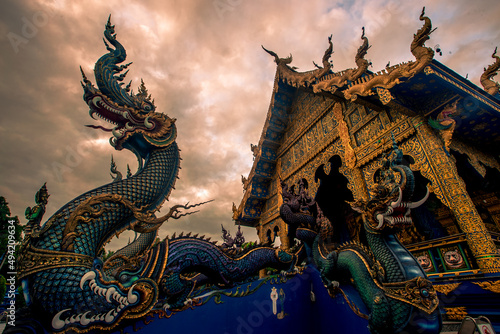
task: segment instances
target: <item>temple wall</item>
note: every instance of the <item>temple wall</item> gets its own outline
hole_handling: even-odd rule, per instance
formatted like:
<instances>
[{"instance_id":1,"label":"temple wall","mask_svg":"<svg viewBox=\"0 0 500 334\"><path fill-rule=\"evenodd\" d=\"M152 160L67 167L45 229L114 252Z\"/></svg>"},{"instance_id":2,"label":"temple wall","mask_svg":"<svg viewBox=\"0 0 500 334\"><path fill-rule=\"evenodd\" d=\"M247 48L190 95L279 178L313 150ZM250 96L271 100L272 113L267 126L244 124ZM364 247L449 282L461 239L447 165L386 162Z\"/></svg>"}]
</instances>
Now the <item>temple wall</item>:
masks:
<instances>
[{"instance_id":1,"label":"temple wall","mask_svg":"<svg viewBox=\"0 0 500 334\"><path fill-rule=\"evenodd\" d=\"M405 155L412 157L414 162L410 167L413 171L418 171L430 181L429 188L448 210L451 214L441 219L449 234L465 232L471 252L481 268L487 272L497 270L498 264L492 257L496 251L496 247L473 203L466 191L463 181L457 173L453 160L445 154L441 140L429 127L421 117L409 116L395 106L382 108L362 102L358 103L347 102L312 94L299 88L289 115L290 123L277 154L277 166L268 190L269 194L260 219L259 237L262 241L279 237L283 246L288 247L287 228L279 217L279 208L282 203L279 183L281 179L291 187L301 179L307 179L309 195L314 196L320 184L314 179L318 168L323 168L327 175L330 171L329 160L336 155L341 156L342 164L339 170L349 181L348 186L355 199L365 199L369 197L369 190L374 184L374 175L380 167L380 155L392 148L392 135ZM493 165L495 160L480 154L472 155L478 168L483 164ZM492 219L496 224L496 210ZM461 144L460 149L465 150Z\"/></svg>"}]
</instances>

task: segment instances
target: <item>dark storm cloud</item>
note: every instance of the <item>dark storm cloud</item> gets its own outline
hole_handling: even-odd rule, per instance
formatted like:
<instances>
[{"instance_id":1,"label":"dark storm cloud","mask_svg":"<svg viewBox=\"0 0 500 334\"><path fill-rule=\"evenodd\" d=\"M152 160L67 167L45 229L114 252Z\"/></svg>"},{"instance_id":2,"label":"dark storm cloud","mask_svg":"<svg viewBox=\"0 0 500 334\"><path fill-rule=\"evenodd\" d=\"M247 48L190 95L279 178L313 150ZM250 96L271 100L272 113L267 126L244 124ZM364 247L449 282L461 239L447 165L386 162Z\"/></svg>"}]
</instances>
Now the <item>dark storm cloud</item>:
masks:
<instances>
[{"instance_id":1,"label":"dark storm cloud","mask_svg":"<svg viewBox=\"0 0 500 334\"><path fill-rule=\"evenodd\" d=\"M1 131L0 194L6 197L14 214L23 219L25 206L34 205L34 193L45 181L51 194L46 219L66 202L79 194L110 181L109 164L112 153L120 170L125 174L127 163L136 171L135 157L129 152L116 152L108 143L108 135L82 126L92 123L82 97L80 65L93 82L93 65L106 50L102 42L104 25L110 12L120 41L128 52L128 61L133 61L128 77L136 88L143 78L159 110L177 119L182 160L180 178L170 199L161 210L164 214L170 205L188 202L193 203L216 199L200 208L199 213L166 223L161 229L161 236L184 230L219 237L220 225L231 226L231 203L240 201L242 196L241 175L247 176L253 162L249 144L258 142L270 101L275 71L274 59L260 49L261 44L283 56L293 53L293 64L303 71L313 69L312 61L320 63L329 35L333 33L334 53L332 57L335 71L355 66L354 55L360 44L361 27L365 26L372 47L366 57L372 61L374 71L382 69L389 60L392 64L413 59L409 47L413 35L421 26L418 16L424 4L434 26L438 26L427 46L441 45L443 56L435 58L477 84L482 68L492 62L491 53L500 40L500 24L497 18L500 8L498 1L399 2L395 1L248 1L242 0L107 2L96 1L74 2L61 0L31 1L10 1L3 2L0 17L0 67ZM247 229L248 239L255 239L254 231Z\"/></svg>"}]
</instances>

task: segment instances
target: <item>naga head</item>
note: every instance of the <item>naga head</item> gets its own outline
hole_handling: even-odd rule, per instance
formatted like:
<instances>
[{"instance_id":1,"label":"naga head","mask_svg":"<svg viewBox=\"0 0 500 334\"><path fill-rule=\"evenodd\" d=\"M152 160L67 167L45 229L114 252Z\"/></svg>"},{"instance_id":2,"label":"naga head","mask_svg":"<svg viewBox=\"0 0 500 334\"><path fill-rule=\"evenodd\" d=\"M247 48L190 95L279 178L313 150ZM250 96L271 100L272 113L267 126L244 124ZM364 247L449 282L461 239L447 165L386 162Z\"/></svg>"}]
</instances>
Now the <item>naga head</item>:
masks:
<instances>
[{"instance_id":1,"label":"naga head","mask_svg":"<svg viewBox=\"0 0 500 334\"><path fill-rule=\"evenodd\" d=\"M168 146L176 139L175 120L162 113L156 112L156 107L142 79L136 95L130 91L130 83L124 87L122 82L128 72L122 73L131 63L120 65L126 58L126 53L124 48L116 39L114 27L108 18L104 35L104 42L109 52L101 57L96 64L94 70L98 89L93 85L82 70L84 94L84 99L90 108L89 114L93 119L100 118L111 124L113 128L106 128L102 126L88 125L90 127L111 132L110 144L118 150L126 148L144 159L149 149Z\"/></svg>"},{"instance_id":2,"label":"naga head","mask_svg":"<svg viewBox=\"0 0 500 334\"><path fill-rule=\"evenodd\" d=\"M397 146L393 137L393 150L388 154L384 154L382 158L382 165L376 178L374 186L370 190L370 200L360 200L349 203L353 209L363 215L366 228L373 231L377 231L386 230L396 232L394 228L412 224L411 209L415 208L423 204L427 199L429 195L428 188L426 195L420 200L416 202L411 201L414 189L414 176L410 168L402 164L403 153Z\"/></svg>"}]
</instances>

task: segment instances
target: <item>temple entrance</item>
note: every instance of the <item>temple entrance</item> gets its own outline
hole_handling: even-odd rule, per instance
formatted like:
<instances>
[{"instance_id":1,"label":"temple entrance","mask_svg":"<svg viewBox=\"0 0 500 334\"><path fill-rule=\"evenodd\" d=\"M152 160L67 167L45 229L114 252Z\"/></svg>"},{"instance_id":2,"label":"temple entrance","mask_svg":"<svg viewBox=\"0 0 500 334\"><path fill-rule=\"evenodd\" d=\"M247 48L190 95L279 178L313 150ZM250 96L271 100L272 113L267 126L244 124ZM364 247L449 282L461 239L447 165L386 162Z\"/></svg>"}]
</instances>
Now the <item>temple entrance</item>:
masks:
<instances>
[{"instance_id":1,"label":"temple entrance","mask_svg":"<svg viewBox=\"0 0 500 334\"><path fill-rule=\"evenodd\" d=\"M361 224L361 218L359 214L353 211L346 201L354 201L353 195L347 186L348 180L345 176L340 173L339 169L342 164L340 156L334 155L329 161L331 169L329 175L324 172L324 165L319 166L315 174L315 180L321 181L316 196L316 200L323 213L329 220L332 226L332 230L326 239L330 242L337 243L341 243L352 240L360 241L359 235Z\"/></svg>"},{"instance_id":2,"label":"temple entrance","mask_svg":"<svg viewBox=\"0 0 500 334\"><path fill-rule=\"evenodd\" d=\"M494 168L491 168L478 161L474 164L468 156L452 150L453 157L456 159L456 165L458 174L464 181L467 192L471 198L479 214L487 229L491 232L500 233L500 216L498 213L498 207L500 203L500 171Z\"/></svg>"}]
</instances>

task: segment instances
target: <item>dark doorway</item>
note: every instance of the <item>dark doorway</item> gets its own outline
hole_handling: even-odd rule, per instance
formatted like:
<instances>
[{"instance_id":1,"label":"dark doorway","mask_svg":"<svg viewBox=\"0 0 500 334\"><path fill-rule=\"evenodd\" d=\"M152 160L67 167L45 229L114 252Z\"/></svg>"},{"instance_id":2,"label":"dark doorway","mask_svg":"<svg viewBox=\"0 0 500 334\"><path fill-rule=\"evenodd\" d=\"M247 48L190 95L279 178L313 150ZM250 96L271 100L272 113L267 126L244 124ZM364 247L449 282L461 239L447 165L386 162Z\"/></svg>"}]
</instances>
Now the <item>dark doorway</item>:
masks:
<instances>
[{"instance_id":1,"label":"dark doorway","mask_svg":"<svg viewBox=\"0 0 500 334\"><path fill-rule=\"evenodd\" d=\"M359 241L360 219L359 215L352 210L350 206L346 201L354 201L352 193L347 187L348 179L340 173L339 169L343 163L339 155L334 155L329 161L331 168L329 175L324 172L324 165L319 166L315 175L315 180L319 180L320 184L316 196L316 200L324 215L328 218L332 225L333 231L331 238L332 242L337 243L341 243L355 239Z\"/></svg>"}]
</instances>

